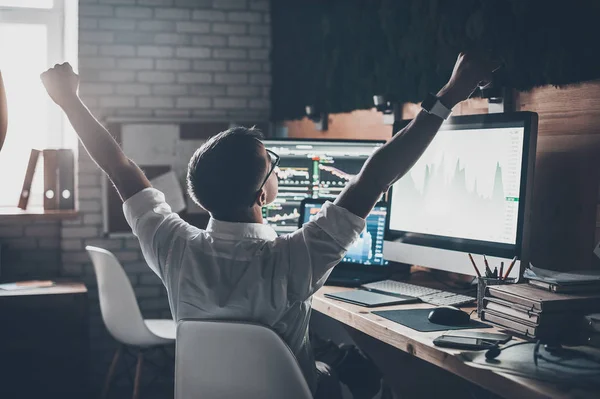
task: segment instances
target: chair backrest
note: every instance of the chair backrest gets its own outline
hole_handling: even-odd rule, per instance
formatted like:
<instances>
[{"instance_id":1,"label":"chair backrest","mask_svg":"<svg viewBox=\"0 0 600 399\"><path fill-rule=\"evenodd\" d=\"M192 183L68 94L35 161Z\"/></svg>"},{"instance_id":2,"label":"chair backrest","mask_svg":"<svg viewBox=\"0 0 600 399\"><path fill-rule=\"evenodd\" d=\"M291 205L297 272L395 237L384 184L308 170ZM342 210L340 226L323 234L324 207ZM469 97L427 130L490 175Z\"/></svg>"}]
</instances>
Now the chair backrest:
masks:
<instances>
[{"instance_id":1,"label":"chair backrest","mask_svg":"<svg viewBox=\"0 0 600 399\"><path fill-rule=\"evenodd\" d=\"M212 399L233 398L260 399L267 398L312 399L311 392L294 355L280 337L269 328L256 324L220 321L184 320L178 322L176 348L175 399Z\"/></svg>"},{"instance_id":2,"label":"chair backrest","mask_svg":"<svg viewBox=\"0 0 600 399\"><path fill-rule=\"evenodd\" d=\"M131 284L126 274L118 260L111 252L101 248L90 246L85 246L94 266L97 280L101 312L104 323L111 335L118 341L127 345L144 346L156 340L149 331L144 322Z\"/></svg>"}]
</instances>

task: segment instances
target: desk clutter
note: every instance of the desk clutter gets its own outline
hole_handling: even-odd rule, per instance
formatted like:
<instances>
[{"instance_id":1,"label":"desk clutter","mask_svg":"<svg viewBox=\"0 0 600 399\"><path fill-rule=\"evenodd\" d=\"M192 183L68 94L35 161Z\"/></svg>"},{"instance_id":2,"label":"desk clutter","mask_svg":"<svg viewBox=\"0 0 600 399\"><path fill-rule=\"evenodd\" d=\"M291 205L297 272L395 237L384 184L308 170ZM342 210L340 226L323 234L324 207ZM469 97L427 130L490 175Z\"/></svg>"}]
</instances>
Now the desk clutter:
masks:
<instances>
[{"instance_id":1,"label":"desk clutter","mask_svg":"<svg viewBox=\"0 0 600 399\"><path fill-rule=\"evenodd\" d=\"M600 279L600 275L592 273L588 275L584 273L557 273L536 268L530 268L525 273L525 277L530 279L529 284L523 284L488 286L485 291L481 319L487 321L525 337L535 339L574 342L581 342L583 321L586 314L600 311ZM600 340L596 335L599 331L589 331L588 337L590 342L596 342ZM592 322L594 327L599 324Z\"/></svg>"},{"instance_id":2,"label":"desk clutter","mask_svg":"<svg viewBox=\"0 0 600 399\"><path fill-rule=\"evenodd\" d=\"M592 348L582 347L571 348L543 345L533 342L527 342L505 347L493 360L488 357L486 351L470 351L461 353L461 358L470 365L474 367L497 370L512 374L554 383L564 386L574 386L580 389L597 389L600 385L600 362L599 351Z\"/></svg>"}]
</instances>

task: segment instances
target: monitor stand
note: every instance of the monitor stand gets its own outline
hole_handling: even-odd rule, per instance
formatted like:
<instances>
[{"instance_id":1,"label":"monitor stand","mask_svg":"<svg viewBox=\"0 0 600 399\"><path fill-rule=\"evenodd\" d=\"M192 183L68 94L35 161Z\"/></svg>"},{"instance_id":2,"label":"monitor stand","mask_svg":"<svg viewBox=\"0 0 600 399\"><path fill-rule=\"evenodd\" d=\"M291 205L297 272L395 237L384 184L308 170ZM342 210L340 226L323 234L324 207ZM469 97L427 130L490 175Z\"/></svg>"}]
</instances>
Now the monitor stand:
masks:
<instances>
[{"instance_id":1,"label":"monitor stand","mask_svg":"<svg viewBox=\"0 0 600 399\"><path fill-rule=\"evenodd\" d=\"M345 267L341 264L334 268L324 285L347 287L359 287L364 284L387 279L391 276L391 272L387 270L368 269L368 270L349 267Z\"/></svg>"}]
</instances>

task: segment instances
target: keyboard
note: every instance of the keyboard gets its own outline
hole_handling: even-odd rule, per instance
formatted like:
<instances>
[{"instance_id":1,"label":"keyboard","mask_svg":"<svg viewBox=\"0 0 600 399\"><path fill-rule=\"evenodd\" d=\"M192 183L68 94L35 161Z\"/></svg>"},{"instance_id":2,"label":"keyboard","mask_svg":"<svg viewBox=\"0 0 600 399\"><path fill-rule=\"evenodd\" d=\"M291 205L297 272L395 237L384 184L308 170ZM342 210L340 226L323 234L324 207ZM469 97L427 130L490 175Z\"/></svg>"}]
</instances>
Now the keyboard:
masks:
<instances>
[{"instance_id":1,"label":"keyboard","mask_svg":"<svg viewBox=\"0 0 600 399\"><path fill-rule=\"evenodd\" d=\"M391 280L384 280L376 282L362 285L363 288L389 295L399 295L415 297L426 303L438 306L458 306L468 304L474 302L476 298L469 296L425 287Z\"/></svg>"}]
</instances>

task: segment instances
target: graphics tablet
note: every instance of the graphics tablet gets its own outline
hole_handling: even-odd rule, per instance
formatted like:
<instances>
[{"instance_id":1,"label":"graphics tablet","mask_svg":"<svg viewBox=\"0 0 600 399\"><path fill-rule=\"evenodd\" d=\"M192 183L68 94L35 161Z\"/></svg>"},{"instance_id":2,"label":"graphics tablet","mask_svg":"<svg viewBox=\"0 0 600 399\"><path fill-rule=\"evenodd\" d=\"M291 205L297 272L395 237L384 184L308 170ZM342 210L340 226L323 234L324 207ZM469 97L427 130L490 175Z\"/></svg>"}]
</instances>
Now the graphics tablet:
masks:
<instances>
[{"instance_id":1,"label":"graphics tablet","mask_svg":"<svg viewBox=\"0 0 600 399\"><path fill-rule=\"evenodd\" d=\"M363 290L352 290L348 291L345 291L333 294L325 293L325 297L350 303L361 306L368 307L388 306L400 304L415 303L419 301L418 298L406 296L391 296Z\"/></svg>"}]
</instances>

